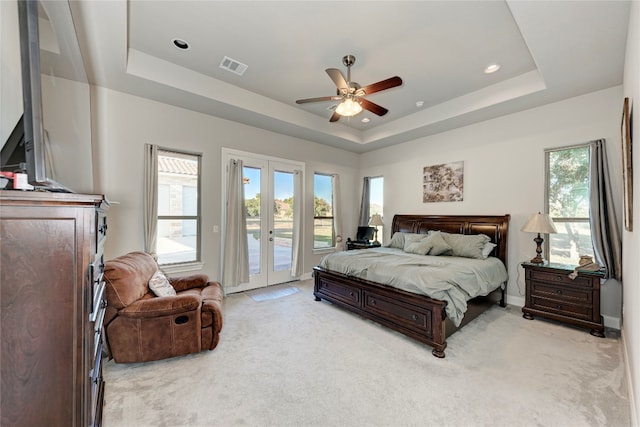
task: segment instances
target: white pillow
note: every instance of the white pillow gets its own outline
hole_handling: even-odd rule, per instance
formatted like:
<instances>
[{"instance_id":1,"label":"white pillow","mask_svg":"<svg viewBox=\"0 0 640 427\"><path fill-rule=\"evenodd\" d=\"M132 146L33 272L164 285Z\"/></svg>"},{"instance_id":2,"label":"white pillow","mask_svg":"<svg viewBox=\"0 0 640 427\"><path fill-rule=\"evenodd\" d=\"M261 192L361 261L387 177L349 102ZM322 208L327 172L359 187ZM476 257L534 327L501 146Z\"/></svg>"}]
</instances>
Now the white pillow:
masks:
<instances>
[{"instance_id":1,"label":"white pillow","mask_svg":"<svg viewBox=\"0 0 640 427\"><path fill-rule=\"evenodd\" d=\"M149 287L155 295L159 297L168 296L175 296L176 292L164 274L160 271L156 271L152 277L149 281Z\"/></svg>"},{"instance_id":2,"label":"white pillow","mask_svg":"<svg viewBox=\"0 0 640 427\"><path fill-rule=\"evenodd\" d=\"M482 250L482 256L484 259L488 258L488 257L493 249L498 245L495 244L490 242L486 242Z\"/></svg>"}]
</instances>

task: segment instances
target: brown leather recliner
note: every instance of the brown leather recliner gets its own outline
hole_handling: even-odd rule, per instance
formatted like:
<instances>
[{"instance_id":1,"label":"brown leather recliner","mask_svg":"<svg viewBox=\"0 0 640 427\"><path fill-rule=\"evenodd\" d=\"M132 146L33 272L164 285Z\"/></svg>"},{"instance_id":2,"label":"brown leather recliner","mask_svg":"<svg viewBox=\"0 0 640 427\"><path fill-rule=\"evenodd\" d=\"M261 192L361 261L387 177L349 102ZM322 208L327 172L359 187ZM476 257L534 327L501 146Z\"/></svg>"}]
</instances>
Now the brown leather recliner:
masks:
<instances>
[{"instance_id":1,"label":"brown leather recliner","mask_svg":"<svg viewBox=\"0 0 640 427\"><path fill-rule=\"evenodd\" d=\"M152 361L198 352L206 349L211 350L216 347L223 321L222 311L223 293L221 285L217 282L209 282L206 275L200 274L176 278L168 278L178 295L174 296L156 297L149 288L148 282L158 269L157 263L150 254L142 252L132 252L106 262L104 270L107 305L103 326L109 351L115 362L124 363Z\"/></svg>"}]
</instances>

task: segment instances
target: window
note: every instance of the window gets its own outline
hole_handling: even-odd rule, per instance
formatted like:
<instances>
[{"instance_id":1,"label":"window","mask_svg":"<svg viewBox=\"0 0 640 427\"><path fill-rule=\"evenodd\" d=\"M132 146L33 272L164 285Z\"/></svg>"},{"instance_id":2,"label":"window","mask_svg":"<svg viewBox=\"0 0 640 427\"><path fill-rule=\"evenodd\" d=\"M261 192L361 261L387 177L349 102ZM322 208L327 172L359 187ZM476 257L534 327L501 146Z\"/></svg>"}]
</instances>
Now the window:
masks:
<instances>
[{"instance_id":1,"label":"window","mask_svg":"<svg viewBox=\"0 0 640 427\"><path fill-rule=\"evenodd\" d=\"M314 249L321 249L330 248L335 246L333 206L332 201L333 201L332 176L329 175L314 173Z\"/></svg>"},{"instance_id":2,"label":"window","mask_svg":"<svg viewBox=\"0 0 640 427\"><path fill-rule=\"evenodd\" d=\"M550 235L546 242L549 261L566 264L575 264L581 255L594 256L590 230L589 183L590 157L588 144L568 148L546 151L546 173L547 211L554 222L559 233Z\"/></svg>"},{"instance_id":3,"label":"window","mask_svg":"<svg viewBox=\"0 0 640 427\"><path fill-rule=\"evenodd\" d=\"M199 240L200 214L199 194L200 190L200 156L192 154L169 151L158 149L158 206L157 229L157 247L158 263L162 265L193 262L200 261L200 244Z\"/></svg>"}]
</instances>

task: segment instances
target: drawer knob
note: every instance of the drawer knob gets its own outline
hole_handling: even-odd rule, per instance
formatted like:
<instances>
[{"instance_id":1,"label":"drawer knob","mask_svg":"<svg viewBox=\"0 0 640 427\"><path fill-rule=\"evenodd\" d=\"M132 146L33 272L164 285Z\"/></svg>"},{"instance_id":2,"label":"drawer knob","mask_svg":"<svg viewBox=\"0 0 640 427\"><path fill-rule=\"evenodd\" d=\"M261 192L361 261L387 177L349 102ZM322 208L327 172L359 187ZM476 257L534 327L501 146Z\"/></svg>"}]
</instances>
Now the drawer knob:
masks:
<instances>
[{"instance_id":1,"label":"drawer knob","mask_svg":"<svg viewBox=\"0 0 640 427\"><path fill-rule=\"evenodd\" d=\"M352 297L355 295L353 294L355 293L351 292L348 294Z\"/></svg>"},{"instance_id":2,"label":"drawer knob","mask_svg":"<svg viewBox=\"0 0 640 427\"><path fill-rule=\"evenodd\" d=\"M418 318L417 314L413 313L415 314L412 314L412 320L417 321L418 319Z\"/></svg>"},{"instance_id":3,"label":"drawer knob","mask_svg":"<svg viewBox=\"0 0 640 427\"><path fill-rule=\"evenodd\" d=\"M558 276L556 276L555 279L557 281L562 281L563 279L562 277Z\"/></svg>"},{"instance_id":4,"label":"drawer knob","mask_svg":"<svg viewBox=\"0 0 640 427\"><path fill-rule=\"evenodd\" d=\"M563 308L563 306L562 305L558 305L556 308L558 309L556 310L562 310Z\"/></svg>"},{"instance_id":5,"label":"drawer knob","mask_svg":"<svg viewBox=\"0 0 640 427\"><path fill-rule=\"evenodd\" d=\"M562 293L562 290L556 290L556 294L561 295L562 295L563 291Z\"/></svg>"},{"instance_id":6,"label":"drawer knob","mask_svg":"<svg viewBox=\"0 0 640 427\"><path fill-rule=\"evenodd\" d=\"M376 300L372 299L370 301L370 305L371 305L375 306L376 304Z\"/></svg>"}]
</instances>

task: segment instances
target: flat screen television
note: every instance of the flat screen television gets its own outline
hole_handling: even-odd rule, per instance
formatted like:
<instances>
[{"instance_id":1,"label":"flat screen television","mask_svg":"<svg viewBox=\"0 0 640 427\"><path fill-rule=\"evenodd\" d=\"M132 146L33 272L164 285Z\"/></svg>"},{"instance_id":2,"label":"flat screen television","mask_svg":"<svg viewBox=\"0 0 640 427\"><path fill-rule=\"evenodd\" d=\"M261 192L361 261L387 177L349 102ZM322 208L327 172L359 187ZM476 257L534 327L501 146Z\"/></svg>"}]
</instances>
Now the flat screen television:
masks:
<instances>
[{"instance_id":1,"label":"flat screen television","mask_svg":"<svg viewBox=\"0 0 640 427\"><path fill-rule=\"evenodd\" d=\"M13 131L3 143L0 159L2 171L26 170L29 183L39 190L90 193L94 191L93 180L90 89L77 37L69 1L52 1L18 0L17 5L20 59L21 63L22 111Z\"/></svg>"}]
</instances>

